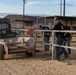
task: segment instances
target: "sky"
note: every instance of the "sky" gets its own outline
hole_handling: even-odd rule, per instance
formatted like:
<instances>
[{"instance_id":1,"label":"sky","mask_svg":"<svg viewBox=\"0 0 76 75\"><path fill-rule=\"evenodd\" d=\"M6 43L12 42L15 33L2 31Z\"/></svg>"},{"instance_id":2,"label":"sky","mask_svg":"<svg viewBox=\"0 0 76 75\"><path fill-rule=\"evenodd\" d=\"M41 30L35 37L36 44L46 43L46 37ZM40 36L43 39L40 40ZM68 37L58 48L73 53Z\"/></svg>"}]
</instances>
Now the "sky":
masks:
<instances>
[{"instance_id":1,"label":"sky","mask_svg":"<svg viewBox=\"0 0 76 75\"><path fill-rule=\"evenodd\" d=\"M26 0L25 9L25 14L39 14L52 15L60 15L60 7L59 3L60 5L60 0ZM0 0L0 13L8 13L21 14L23 13L23 0ZM66 0L66 15L69 16L67 15L71 16L75 16L76 14L76 0Z\"/></svg>"}]
</instances>

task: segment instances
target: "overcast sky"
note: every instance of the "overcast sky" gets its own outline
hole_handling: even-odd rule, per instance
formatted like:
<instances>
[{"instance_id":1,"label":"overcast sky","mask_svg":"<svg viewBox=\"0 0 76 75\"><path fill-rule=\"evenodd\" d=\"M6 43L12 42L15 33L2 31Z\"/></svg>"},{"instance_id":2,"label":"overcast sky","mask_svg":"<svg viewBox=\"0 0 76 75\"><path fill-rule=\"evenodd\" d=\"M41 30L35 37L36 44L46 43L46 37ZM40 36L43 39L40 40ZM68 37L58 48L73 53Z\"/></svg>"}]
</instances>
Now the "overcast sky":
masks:
<instances>
[{"instance_id":1,"label":"overcast sky","mask_svg":"<svg viewBox=\"0 0 76 75\"><path fill-rule=\"evenodd\" d=\"M60 5L60 0L28 0L26 1L25 10L25 14L40 14L53 15L59 15L60 13L60 7L59 3ZM9 13L22 14L23 10L22 12L23 3L23 0L0 0L0 13ZM66 15L71 15L69 16L76 15L76 0L66 0Z\"/></svg>"}]
</instances>

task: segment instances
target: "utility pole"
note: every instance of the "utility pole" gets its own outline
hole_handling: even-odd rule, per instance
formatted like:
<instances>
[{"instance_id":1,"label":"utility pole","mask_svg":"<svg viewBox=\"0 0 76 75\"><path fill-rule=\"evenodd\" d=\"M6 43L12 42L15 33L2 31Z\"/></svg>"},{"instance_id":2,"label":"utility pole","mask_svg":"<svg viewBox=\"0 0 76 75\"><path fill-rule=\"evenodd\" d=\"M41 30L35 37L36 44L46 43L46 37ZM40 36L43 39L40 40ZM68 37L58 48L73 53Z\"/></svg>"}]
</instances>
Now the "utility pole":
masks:
<instances>
[{"instance_id":1,"label":"utility pole","mask_svg":"<svg viewBox=\"0 0 76 75\"><path fill-rule=\"evenodd\" d=\"M60 0L60 16L62 16L62 0Z\"/></svg>"},{"instance_id":2,"label":"utility pole","mask_svg":"<svg viewBox=\"0 0 76 75\"><path fill-rule=\"evenodd\" d=\"M66 4L65 0L64 1L63 12L63 16L65 16L65 6Z\"/></svg>"},{"instance_id":3,"label":"utility pole","mask_svg":"<svg viewBox=\"0 0 76 75\"><path fill-rule=\"evenodd\" d=\"M23 27L24 29L24 25L25 15L25 4L26 0L23 0Z\"/></svg>"}]
</instances>

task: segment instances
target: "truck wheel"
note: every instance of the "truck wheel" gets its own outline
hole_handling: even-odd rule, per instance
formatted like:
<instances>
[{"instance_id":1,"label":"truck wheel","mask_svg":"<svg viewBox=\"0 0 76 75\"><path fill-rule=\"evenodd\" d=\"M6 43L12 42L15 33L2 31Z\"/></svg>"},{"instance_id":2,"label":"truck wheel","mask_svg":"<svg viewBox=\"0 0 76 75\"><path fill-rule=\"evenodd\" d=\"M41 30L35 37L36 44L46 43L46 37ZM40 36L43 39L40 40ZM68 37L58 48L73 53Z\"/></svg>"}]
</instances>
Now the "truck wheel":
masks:
<instances>
[{"instance_id":1,"label":"truck wheel","mask_svg":"<svg viewBox=\"0 0 76 75\"><path fill-rule=\"evenodd\" d=\"M33 53L27 53L29 52L26 53L28 57L32 57L33 55Z\"/></svg>"},{"instance_id":2,"label":"truck wheel","mask_svg":"<svg viewBox=\"0 0 76 75\"><path fill-rule=\"evenodd\" d=\"M0 45L0 60L3 60L4 58L4 47L1 43Z\"/></svg>"}]
</instances>

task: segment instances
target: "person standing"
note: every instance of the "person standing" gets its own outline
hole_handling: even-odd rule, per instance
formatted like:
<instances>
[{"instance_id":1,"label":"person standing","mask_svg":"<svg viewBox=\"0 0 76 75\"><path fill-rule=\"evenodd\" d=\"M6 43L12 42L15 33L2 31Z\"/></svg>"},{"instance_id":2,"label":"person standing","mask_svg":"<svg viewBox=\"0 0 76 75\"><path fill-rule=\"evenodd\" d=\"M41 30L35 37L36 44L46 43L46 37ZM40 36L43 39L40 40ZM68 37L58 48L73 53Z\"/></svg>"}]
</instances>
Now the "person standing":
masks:
<instances>
[{"instance_id":1,"label":"person standing","mask_svg":"<svg viewBox=\"0 0 76 75\"><path fill-rule=\"evenodd\" d=\"M66 32L64 36L65 40L64 45L67 44L67 46L70 46L71 34L72 33L67 32L67 34ZM71 54L71 50L72 49L68 48L68 54ZM67 30L70 30L70 26L67 26ZM65 42L66 42L66 43L65 44Z\"/></svg>"},{"instance_id":2,"label":"person standing","mask_svg":"<svg viewBox=\"0 0 76 75\"><path fill-rule=\"evenodd\" d=\"M66 48L56 46L55 48L56 50L56 56L57 60L60 60L60 55L64 53L66 59L68 56L68 54L66 50L64 49ZM56 37L56 44L59 45L63 45L64 39L64 33L58 32L55 33ZM53 30L63 30L64 28L63 24L60 22L60 18L56 17L54 21L55 21L55 27L54 25Z\"/></svg>"},{"instance_id":3,"label":"person standing","mask_svg":"<svg viewBox=\"0 0 76 75\"><path fill-rule=\"evenodd\" d=\"M44 35L42 36L44 36L43 41L44 39L44 43L49 43L50 36L50 32L46 31L44 31ZM49 27L43 26L40 25L39 28L45 30L50 30ZM49 51L49 45L44 45L44 47L45 51Z\"/></svg>"},{"instance_id":4,"label":"person standing","mask_svg":"<svg viewBox=\"0 0 76 75\"><path fill-rule=\"evenodd\" d=\"M27 49L28 49L27 53L29 56L33 56L33 55L35 48L35 41L33 37L34 33L35 33L35 29L33 28L29 28L27 32L28 35L30 36L26 43Z\"/></svg>"},{"instance_id":5,"label":"person standing","mask_svg":"<svg viewBox=\"0 0 76 75\"><path fill-rule=\"evenodd\" d=\"M44 43L49 43L50 36L50 32L46 31L44 33ZM44 49L45 47L45 51L49 51L49 45L45 45ZM43 29L45 30L49 30L49 27L45 27L44 25Z\"/></svg>"}]
</instances>

